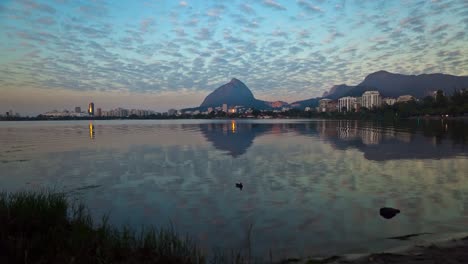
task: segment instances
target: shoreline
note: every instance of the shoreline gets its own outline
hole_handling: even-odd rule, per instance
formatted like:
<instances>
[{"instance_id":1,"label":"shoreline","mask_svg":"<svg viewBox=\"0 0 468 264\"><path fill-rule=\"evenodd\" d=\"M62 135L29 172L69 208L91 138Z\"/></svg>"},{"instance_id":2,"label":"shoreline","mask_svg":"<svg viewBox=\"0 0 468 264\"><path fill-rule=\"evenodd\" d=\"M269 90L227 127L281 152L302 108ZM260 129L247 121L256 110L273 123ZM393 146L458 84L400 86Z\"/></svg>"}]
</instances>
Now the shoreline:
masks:
<instances>
[{"instance_id":1,"label":"shoreline","mask_svg":"<svg viewBox=\"0 0 468 264\"><path fill-rule=\"evenodd\" d=\"M381 264L392 264L437 263L447 263L460 264L465 263L468 259L468 232L461 232L457 233L451 233L434 235L428 239L416 241L410 245L406 245L380 250L375 250L375 252L342 254L320 257L292 258L281 261L278 263L287 264L291 263L308 264Z\"/></svg>"},{"instance_id":2,"label":"shoreline","mask_svg":"<svg viewBox=\"0 0 468 264\"><path fill-rule=\"evenodd\" d=\"M395 119L388 119L375 117L363 118L356 118L352 117L346 118L346 116L334 116L318 115L316 116L289 116L275 117L271 116L253 117L241 117L237 116L229 117L215 117L211 118L207 117L191 118L42 118L30 117L18 118L4 119L0 118L0 122L17 122L40 121L101 121L124 120L142 120L146 121L165 120L233 120L231 119L240 120L288 120L303 119L336 120L366 121L388 121L411 120L421 121L428 120L468 120L468 115L448 116L449 117L436 115L434 116L417 116L403 117Z\"/></svg>"},{"instance_id":3,"label":"shoreline","mask_svg":"<svg viewBox=\"0 0 468 264\"><path fill-rule=\"evenodd\" d=\"M453 263L455 264L468 262L468 233L463 233L456 236L433 241L426 241L420 244L416 244L411 246L407 246L390 249L377 253L353 255L353 254L341 256L338 260L331 262L322 262L324 263L347 264L387 263L399 263L403 264L420 263Z\"/></svg>"}]
</instances>

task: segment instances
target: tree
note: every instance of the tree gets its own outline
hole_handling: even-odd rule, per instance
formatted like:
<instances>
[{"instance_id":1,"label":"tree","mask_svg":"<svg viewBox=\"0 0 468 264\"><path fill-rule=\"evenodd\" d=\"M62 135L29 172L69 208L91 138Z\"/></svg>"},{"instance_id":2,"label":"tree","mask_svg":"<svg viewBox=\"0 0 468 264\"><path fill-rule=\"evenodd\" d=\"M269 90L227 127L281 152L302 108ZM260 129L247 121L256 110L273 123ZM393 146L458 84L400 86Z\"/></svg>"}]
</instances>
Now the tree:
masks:
<instances>
[{"instance_id":1,"label":"tree","mask_svg":"<svg viewBox=\"0 0 468 264\"><path fill-rule=\"evenodd\" d=\"M256 117L259 115L260 115L261 112L259 111L261 110L255 109L252 110L252 115Z\"/></svg>"},{"instance_id":2,"label":"tree","mask_svg":"<svg viewBox=\"0 0 468 264\"><path fill-rule=\"evenodd\" d=\"M447 107L448 101L447 97L445 96L443 91L442 90L438 90L436 93L435 103L436 107L443 108L443 107Z\"/></svg>"},{"instance_id":3,"label":"tree","mask_svg":"<svg viewBox=\"0 0 468 264\"><path fill-rule=\"evenodd\" d=\"M432 107L434 103L435 99L434 101L434 97L430 96L426 96L425 98L424 96L423 102L423 106L426 107Z\"/></svg>"}]
</instances>

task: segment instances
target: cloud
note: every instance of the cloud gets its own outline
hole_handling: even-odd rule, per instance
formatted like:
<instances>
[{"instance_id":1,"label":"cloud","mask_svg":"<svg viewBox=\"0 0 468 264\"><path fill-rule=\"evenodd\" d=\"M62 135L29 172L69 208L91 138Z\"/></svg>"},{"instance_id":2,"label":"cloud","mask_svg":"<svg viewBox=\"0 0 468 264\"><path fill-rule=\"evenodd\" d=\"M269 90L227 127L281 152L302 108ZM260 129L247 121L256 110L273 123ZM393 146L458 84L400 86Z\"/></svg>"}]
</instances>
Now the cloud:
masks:
<instances>
[{"instance_id":1,"label":"cloud","mask_svg":"<svg viewBox=\"0 0 468 264\"><path fill-rule=\"evenodd\" d=\"M51 14L55 14L56 13L56 9L46 4L41 3L31 0L20 0L19 3L23 4L26 8L36 10L47 13Z\"/></svg>"},{"instance_id":2,"label":"cloud","mask_svg":"<svg viewBox=\"0 0 468 264\"><path fill-rule=\"evenodd\" d=\"M215 8L211 8L206 11L206 15L210 17L216 19L220 19L221 17L222 12L223 14L224 8L216 7Z\"/></svg>"},{"instance_id":3,"label":"cloud","mask_svg":"<svg viewBox=\"0 0 468 264\"><path fill-rule=\"evenodd\" d=\"M441 24L443 25L438 25L433 27L430 31L431 34L435 34L445 30L450 27L449 26L448 24Z\"/></svg>"},{"instance_id":4,"label":"cloud","mask_svg":"<svg viewBox=\"0 0 468 264\"><path fill-rule=\"evenodd\" d=\"M272 34L273 36L278 37L282 37L287 39L288 37L288 33L279 29L277 29L273 31Z\"/></svg>"},{"instance_id":5,"label":"cloud","mask_svg":"<svg viewBox=\"0 0 468 264\"><path fill-rule=\"evenodd\" d=\"M407 17L407 18L400 20L400 26L404 28L408 28L416 32L422 33L425 29L425 24L423 20L423 15L419 15L417 16Z\"/></svg>"},{"instance_id":6,"label":"cloud","mask_svg":"<svg viewBox=\"0 0 468 264\"><path fill-rule=\"evenodd\" d=\"M210 40L212 37L214 33L212 29L205 27L203 28L201 28L197 33L196 38L199 40Z\"/></svg>"},{"instance_id":7,"label":"cloud","mask_svg":"<svg viewBox=\"0 0 468 264\"><path fill-rule=\"evenodd\" d=\"M153 18L145 18L147 19L143 19L140 24L140 30L145 33L149 31L152 26L154 26L155 23Z\"/></svg>"},{"instance_id":8,"label":"cloud","mask_svg":"<svg viewBox=\"0 0 468 264\"><path fill-rule=\"evenodd\" d=\"M324 43L328 44L333 42L334 40L335 42L335 39L340 37L344 37L344 34L335 31L335 32L330 33L323 41L323 43Z\"/></svg>"},{"instance_id":9,"label":"cloud","mask_svg":"<svg viewBox=\"0 0 468 264\"><path fill-rule=\"evenodd\" d=\"M450 7L445 7L436 12L432 3L405 1L384 4L371 1L353 1L297 0L291 3L282 0L264 1L199 1L194 6L191 1L176 1L166 11L165 6L155 7L143 15L121 19L114 17L114 8L122 7L116 4L111 9L100 1L88 0L51 5L55 12L41 4L47 1L20 0L10 5L0 4L0 19L9 19L9 23L0 25L0 29L5 36L0 48L7 52L15 52L20 59L7 64L0 64L0 80L14 87L39 87L57 89L124 91L139 93L192 90L205 91L215 88L235 75L247 83L252 90L288 101L293 96L306 98L314 96L336 83L357 84L370 72L380 69L397 72L420 73L437 65L435 69L456 75L466 75L467 61L463 59L468 55L463 48L467 38L465 5L452 1L441 1L436 4L450 3ZM128 2L132 8L148 8L148 6ZM148 34L157 27L157 34ZM17 73L8 75L9 70ZM336 4L343 8L335 9Z\"/></svg>"},{"instance_id":10,"label":"cloud","mask_svg":"<svg viewBox=\"0 0 468 264\"><path fill-rule=\"evenodd\" d=\"M303 8L305 11L310 12L323 12L321 8L317 6L316 6L309 2L305 0L298 0L297 2L299 6Z\"/></svg>"},{"instance_id":11,"label":"cloud","mask_svg":"<svg viewBox=\"0 0 468 264\"><path fill-rule=\"evenodd\" d=\"M274 0L264 0L263 3L265 6L278 10L282 10L282 11L286 10L286 8L280 4L278 3Z\"/></svg>"},{"instance_id":12,"label":"cloud","mask_svg":"<svg viewBox=\"0 0 468 264\"><path fill-rule=\"evenodd\" d=\"M244 13L252 15L256 14L255 10L249 5L244 3L243 3L239 5L239 10Z\"/></svg>"},{"instance_id":13,"label":"cloud","mask_svg":"<svg viewBox=\"0 0 468 264\"><path fill-rule=\"evenodd\" d=\"M186 26L191 27L196 27L198 25L199 21L199 19L197 18L193 18L183 24Z\"/></svg>"},{"instance_id":14,"label":"cloud","mask_svg":"<svg viewBox=\"0 0 468 264\"><path fill-rule=\"evenodd\" d=\"M55 24L55 20L51 17L42 17L36 20L36 22L40 24L49 26Z\"/></svg>"}]
</instances>

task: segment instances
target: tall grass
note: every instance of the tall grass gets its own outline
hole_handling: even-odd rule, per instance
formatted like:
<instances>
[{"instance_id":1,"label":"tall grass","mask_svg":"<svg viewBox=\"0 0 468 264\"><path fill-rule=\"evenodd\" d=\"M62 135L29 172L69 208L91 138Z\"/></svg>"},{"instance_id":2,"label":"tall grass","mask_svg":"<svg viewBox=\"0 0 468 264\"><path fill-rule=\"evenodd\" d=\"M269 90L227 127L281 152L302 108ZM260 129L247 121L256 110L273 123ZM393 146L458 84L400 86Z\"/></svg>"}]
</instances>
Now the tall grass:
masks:
<instances>
[{"instance_id":1,"label":"tall grass","mask_svg":"<svg viewBox=\"0 0 468 264\"><path fill-rule=\"evenodd\" d=\"M107 216L98 223L94 221L88 209L83 204L70 203L65 194L45 191L43 192L26 192L10 193L0 192L0 264L89 264L100 264L115 263L119 264L156 263L178 264L205 263L216 264L221 263L236 264L273 263L272 252L268 261L253 257L251 240L253 226L249 225L246 230L245 248L238 250L212 250L207 258L195 241L187 236L180 236L172 226L164 229L147 228L137 232L127 226L117 228L109 224ZM278 263L291 263L291 260L283 260Z\"/></svg>"},{"instance_id":2,"label":"tall grass","mask_svg":"<svg viewBox=\"0 0 468 264\"><path fill-rule=\"evenodd\" d=\"M149 228L137 233L128 227L116 228L108 224L106 217L99 224L94 223L88 210L82 204L74 205L69 203L64 194L45 192L39 193L21 192L12 194L0 193L0 263L72 263L76 264L89 263L206 263L205 259L195 242L189 238L179 236L173 228L161 229Z\"/></svg>"}]
</instances>

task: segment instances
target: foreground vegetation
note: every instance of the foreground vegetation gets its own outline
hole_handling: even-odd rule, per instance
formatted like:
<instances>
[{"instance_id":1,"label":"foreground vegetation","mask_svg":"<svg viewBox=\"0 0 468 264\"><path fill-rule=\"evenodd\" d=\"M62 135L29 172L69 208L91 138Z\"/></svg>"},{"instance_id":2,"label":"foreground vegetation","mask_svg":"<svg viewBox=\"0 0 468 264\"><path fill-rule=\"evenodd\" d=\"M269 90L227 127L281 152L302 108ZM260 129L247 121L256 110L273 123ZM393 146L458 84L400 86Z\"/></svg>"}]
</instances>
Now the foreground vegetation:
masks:
<instances>
[{"instance_id":1,"label":"foreground vegetation","mask_svg":"<svg viewBox=\"0 0 468 264\"><path fill-rule=\"evenodd\" d=\"M120 264L153 263L183 263L230 263L234 264L251 263L273 263L272 251L268 260L262 260L251 256L250 240L248 241L249 247L245 250L213 250L208 258L197 244L187 236L182 237L172 227L164 229L149 228L138 233L127 227L119 228L111 226L108 222L106 217L97 225L93 220L87 208L80 204L71 204L64 193L38 192L21 192L17 193L0 193L0 263L56 264L71 263L75 264L114 263ZM285 259L276 263L298 263L300 259ZM304 260L308 263L325 263L329 260ZM247 234L250 238L251 225Z\"/></svg>"},{"instance_id":2,"label":"foreground vegetation","mask_svg":"<svg viewBox=\"0 0 468 264\"><path fill-rule=\"evenodd\" d=\"M188 238L182 238L171 228L158 230L154 229L145 230L138 234L128 228L117 229L109 225L105 218L101 223L96 225L85 207L81 205L71 206L63 194L41 193L24 193L8 194L2 193L0 197L0 263L126 263L205 263L205 259L200 250L194 242Z\"/></svg>"}]
</instances>

